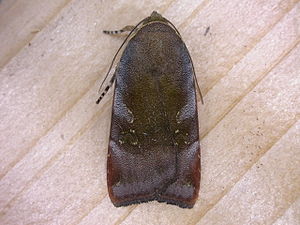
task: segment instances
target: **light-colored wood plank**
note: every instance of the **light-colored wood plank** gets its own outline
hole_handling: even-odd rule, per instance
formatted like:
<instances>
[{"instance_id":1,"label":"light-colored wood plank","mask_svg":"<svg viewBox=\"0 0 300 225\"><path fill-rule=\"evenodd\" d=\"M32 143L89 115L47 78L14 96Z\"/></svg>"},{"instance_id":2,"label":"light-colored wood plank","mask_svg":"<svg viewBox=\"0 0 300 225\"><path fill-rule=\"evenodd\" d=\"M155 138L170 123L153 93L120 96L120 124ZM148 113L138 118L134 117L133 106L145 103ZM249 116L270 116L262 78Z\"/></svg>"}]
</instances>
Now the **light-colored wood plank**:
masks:
<instances>
[{"instance_id":1,"label":"light-colored wood plank","mask_svg":"<svg viewBox=\"0 0 300 225\"><path fill-rule=\"evenodd\" d=\"M295 201L281 217L277 219L275 223L272 224L275 225L298 225L300 220L300 197Z\"/></svg>"},{"instance_id":2,"label":"light-colored wood plank","mask_svg":"<svg viewBox=\"0 0 300 225\"><path fill-rule=\"evenodd\" d=\"M111 203L109 198L107 194L106 197L90 212L87 215L83 215L83 217L79 224L82 225L91 225L93 224L98 225L100 220L102 224L116 224L119 222L117 221L122 221L135 207L135 206L115 208Z\"/></svg>"},{"instance_id":3,"label":"light-colored wood plank","mask_svg":"<svg viewBox=\"0 0 300 225\"><path fill-rule=\"evenodd\" d=\"M255 46L260 39L266 35L272 28L287 12L291 10L297 1L283 1L279 0L265 1L217 1L211 0L205 8L197 8L184 23L180 25L180 29L183 34L183 37L187 36L186 43L190 50L193 60L196 61L195 66L196 72L202 89L205 95L223 76L225 76L232 67L243 58L245 54ZM204 36L205 29L210 25L210 30L209 35Z\"/></svg>"},{"instance_id":4,"label":"light-colored wood plank","mask_svg":"<svg viewBox=\"0 0 300 225\"><path fill-rule=\"evenodd\" d=\"M300 195L300 120L260 159L255 163L252 167L232 189L229 193L220 200L217 205L213 208L201 219L197 225L224 224L268 224L277 219L278 215L282 214Z\"/></svg>"},{"instance_id":5,"label":"light-colored wood plank","mask_svg":"<svg viewBox=\"0 0 300 225\"><path fill-rule=\"evenodd\" d=\"M300 33L299 29L300 23L300 19L296 17L300 11L299 4L298 4L277 23L253 48L250 52L243 57L237 64L233 66L231 70L212 88L210 90L205 98L205 103L204 107L199 107L201 130L201 137L205 136L211 129L213 129L221 119L246 95L268 74L268 72L282 60L284 56L300 42Z\"/></svg>"},{"instance_id":6,"label":"light-colored wood plank","mask_svg":"<svg viewBox=\"0 0 300 225\"><path fill-rule=\"evenodd\" d=\"M0 69L26 45L30 43L28 42L33 39L37 32L43 29L47 24L70 0L54 0L50 1L36 0L29 0L25 1L21 0L16 0L12 1L6 1L0 2L0 50Z\"/></svg>"}]
</instances>

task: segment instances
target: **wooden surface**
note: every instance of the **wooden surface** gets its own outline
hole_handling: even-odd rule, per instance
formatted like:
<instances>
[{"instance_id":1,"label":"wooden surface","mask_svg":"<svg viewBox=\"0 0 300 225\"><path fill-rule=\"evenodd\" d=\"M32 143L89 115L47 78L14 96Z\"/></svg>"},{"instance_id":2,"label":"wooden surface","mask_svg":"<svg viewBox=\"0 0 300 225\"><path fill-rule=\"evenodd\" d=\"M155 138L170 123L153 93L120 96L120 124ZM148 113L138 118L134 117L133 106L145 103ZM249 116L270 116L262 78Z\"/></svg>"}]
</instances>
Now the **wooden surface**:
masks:
<instances>
[{"instance_id":1,"label":"wooden surface","mask_svg":"<svg viewBox=\"0 0 300 225\"><path fill-rule=\"evenodd\" d=\"M0 160L0 224L176 224L180 225L189 224L260 224L293 225L300 224L300 22L300 3L295 0L235 0L169 1L97 0L1 0L0 5ZM106 159L112 100L112 90L100 104L96 106L97 92L114 54L122 42L123 37L112 37L101 34L103 29L116 29L135 24L153 11L157 10L176 25L187 45L192 56L205 103L198 102L202 153L202 177L199 198L194 208L189 210L155 202L127 207L116 208L111 204L107 194L106 179Z\"/></svg>"}]
</instances>

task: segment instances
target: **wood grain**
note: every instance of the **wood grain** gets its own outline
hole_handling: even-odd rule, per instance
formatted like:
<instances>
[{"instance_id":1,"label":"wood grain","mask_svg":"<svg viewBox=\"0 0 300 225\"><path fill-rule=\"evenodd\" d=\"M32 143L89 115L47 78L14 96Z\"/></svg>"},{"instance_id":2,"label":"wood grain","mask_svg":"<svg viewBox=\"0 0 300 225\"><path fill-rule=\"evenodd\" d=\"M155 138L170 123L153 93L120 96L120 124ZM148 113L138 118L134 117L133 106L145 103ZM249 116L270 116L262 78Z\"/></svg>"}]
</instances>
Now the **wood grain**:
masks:
<instances>
[{"instance_id":1,"label":"wood grain","mask_svg":"<svg viewBox=\"0 0 300 225\"><path fill-rule=\"evenodd\" d=\"M0 224L199 224L299 224L300 172L300 2L295 0L262 0L248 1L202 0L182 1L178 0L158 1L57 0L53 1L29 0L2 0L0 4L0 157ZM177 26L191 53L195 66L199 83L204 95L204 105L198 102L202 153L202 178L199 198L194 208L190 210L155 202L119 208L113 207L107 195L106 178L106 159L111 110L112 96L111 90L100 105L95 104L98 89L112 58L124 37L111 37L101 34L102 29L116 29L135 24L153 11L157 10ZM208 26L209 32L204 34Z\"/></svg>"}]
</instances>

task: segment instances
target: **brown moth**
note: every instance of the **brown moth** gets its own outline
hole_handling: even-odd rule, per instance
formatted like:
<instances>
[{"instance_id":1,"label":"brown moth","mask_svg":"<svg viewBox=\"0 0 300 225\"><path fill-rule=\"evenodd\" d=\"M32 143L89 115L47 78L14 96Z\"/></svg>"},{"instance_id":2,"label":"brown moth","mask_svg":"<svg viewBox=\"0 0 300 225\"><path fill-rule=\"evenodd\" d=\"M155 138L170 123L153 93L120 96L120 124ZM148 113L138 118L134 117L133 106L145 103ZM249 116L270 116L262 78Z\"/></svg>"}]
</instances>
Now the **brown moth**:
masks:
<instances>
[{"instance_id":1,"label":"brown moth","mask_svg":"<svg viewBox=\"0 0 300 225\"><path fill-rule=\"evenodd\" d=\"M126 44L115 72L112 78L97 102L98 103L116 79L115 85L107 163L107 182L110 199L115 206L122 206L154 200L176 205L183 208L192 208L198 197L200 178L200 153L199 134L196 93L196 79L192 62L189 52L178 31L172 23L154 11L151 16L144 19L134 27L128 26L119 31L104 31L109 34L114 34L126 31L131 31L120 48Z\"/></svg>"}]
</instances>

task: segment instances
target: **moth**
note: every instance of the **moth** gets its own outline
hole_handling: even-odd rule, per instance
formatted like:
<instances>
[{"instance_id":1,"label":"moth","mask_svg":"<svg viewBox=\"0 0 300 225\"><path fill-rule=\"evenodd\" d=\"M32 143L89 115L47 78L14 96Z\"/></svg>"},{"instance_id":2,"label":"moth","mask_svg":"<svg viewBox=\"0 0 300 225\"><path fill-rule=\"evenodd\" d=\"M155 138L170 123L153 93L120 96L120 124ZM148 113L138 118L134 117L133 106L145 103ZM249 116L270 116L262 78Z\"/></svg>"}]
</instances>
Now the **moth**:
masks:
<instances>
[{"instance_id":1,"label":"moth","mask_svg":"<svg viewBox=\"0 0 300 225\"><path fill-rule=\"evenodd\" d=\"M108 34L118 34L129 30L128 35L115 56L113 62L122 48L122 55L108 84L97 101L98 104L115 81L115 84L107 162L107 183L109 195L112 202L116 207L151 201L154 200L171 204L184 208L193 208L198 196L200 181L200 152L196 89L198 86L192 61L187 48L175 26L155 11L150 16L142 20L135 26L127 26L119 31L103 31Z\"/></svg>"}]
</instances>

